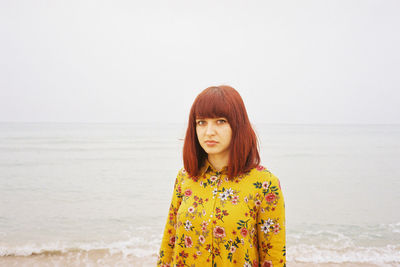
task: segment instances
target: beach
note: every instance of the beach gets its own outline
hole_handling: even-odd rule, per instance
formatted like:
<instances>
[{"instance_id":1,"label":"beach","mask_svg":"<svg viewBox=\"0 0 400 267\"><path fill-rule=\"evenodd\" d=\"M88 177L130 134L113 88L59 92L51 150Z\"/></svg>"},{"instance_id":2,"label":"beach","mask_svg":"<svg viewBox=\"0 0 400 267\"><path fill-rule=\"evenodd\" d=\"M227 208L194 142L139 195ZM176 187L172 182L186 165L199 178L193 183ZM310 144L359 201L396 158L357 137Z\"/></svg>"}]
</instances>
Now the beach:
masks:
<instances>
[{"instance_id":1,"label":"beach","mask_svg":"<svg viewBox=\"0 0 400 267\"><path fill-rule=\"evenodd\" d=\"M181 167L181 152L185 126L178 124L120 124L0 123L0 266L154 266L166 220L176 174ZM287 266L301 267L370 266L400 266L400 215L397 211L400 206L400 172L398 166L400 155L400 125L377 126L367 125L254 125L260 140L262 164L280 179L286 207Z\"/></svg>"},{"instance_id":2,"label":"beach","mask_svg":"<svg viewBox=\"0 0 400 267\"><path fill-rule=\"evenodd\" d=\"M9 257L0 257L0 266L41 266L45 267L49 266L74 266L78 267L91 266L136 266L141 267L156 266L156 256L143 258L136 257L131 255L127 256L124 256L118 253L113 255L98 251L94 251L89 253L77 253L46 255L47 254L24 257L17 257L13 256ZM348 263L344 262L338 263L313 263L305 262L307 263L295 262L287 262L287 267L358 267L365 266L363 267L394 266L400 266L397 264L373 264L361 262L357 263Z\"/></svg>"}]
</instances>

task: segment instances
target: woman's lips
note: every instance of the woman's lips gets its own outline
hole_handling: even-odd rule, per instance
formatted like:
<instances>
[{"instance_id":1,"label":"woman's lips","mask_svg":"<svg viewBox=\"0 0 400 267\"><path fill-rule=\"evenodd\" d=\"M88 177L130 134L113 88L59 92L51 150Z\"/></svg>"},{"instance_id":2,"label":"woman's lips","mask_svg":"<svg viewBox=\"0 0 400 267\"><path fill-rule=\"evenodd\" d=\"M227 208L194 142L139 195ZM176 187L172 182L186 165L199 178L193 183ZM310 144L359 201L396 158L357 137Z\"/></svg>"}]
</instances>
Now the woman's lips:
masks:
<instances>
[{"instance_id":1,"label":"woman's lips","mask_svg":"<svg viewBox=\"0 0 400 267\"><path fill-rule=\"evenodd\" d=\"M206 145L209 146L215 146L218 142L217 141L213 141L209 140L210 141L205 141Z\"/></svg>"}]
</instances>

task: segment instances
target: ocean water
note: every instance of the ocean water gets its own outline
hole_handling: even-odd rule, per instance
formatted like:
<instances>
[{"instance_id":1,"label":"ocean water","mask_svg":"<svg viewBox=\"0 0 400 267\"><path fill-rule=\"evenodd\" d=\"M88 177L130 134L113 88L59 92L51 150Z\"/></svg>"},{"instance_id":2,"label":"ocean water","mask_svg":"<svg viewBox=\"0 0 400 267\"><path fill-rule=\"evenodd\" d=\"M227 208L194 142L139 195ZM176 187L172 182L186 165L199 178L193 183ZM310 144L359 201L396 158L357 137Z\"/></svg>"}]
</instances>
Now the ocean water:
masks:
<instances>
[{"instance_id":1,"label":"ocean water","mask_svg":"<svg viewBox=\"0 0 400 267\"><path fill-rule=\"evenodd\" d=\"M126 265L149 266L154 265L167 215L176 173L182 167L181 152L186 125L174 124L99 124L55 123L0 123L0 266L10 260L17 266L34 259L53 266L73 265L80 266L122 266ZM370 264L377 266L400 266L400 125L267 125L254 125L260 141L262 164L280 179L286 203L287 235L287 262L316 264L332 263L343 264L347 263Z\"/></svg>"}]
</instances>

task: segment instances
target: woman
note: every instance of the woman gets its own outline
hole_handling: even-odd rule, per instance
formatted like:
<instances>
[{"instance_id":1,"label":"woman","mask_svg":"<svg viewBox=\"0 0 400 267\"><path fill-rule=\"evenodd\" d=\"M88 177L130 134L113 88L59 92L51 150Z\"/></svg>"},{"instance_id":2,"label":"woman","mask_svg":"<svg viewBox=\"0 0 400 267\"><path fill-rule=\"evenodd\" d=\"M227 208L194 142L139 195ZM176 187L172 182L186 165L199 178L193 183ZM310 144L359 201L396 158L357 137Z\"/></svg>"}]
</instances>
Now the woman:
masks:
<instances>
[{"instance_id":1,"label":"woman","mask_svg":"<svg viewBox=\"0 0 400 267\"><path fill-rule=\"evenodd\" d=\"M257 139L249 121L243 101L238 92L230 86L208 87L196 97L191 109L183 150L184 168L178 173L174 187L174 191L165 228L157 266L285 266L285 222L284 201L279 181L270 171L259 165L260 160L257 145Z\"/></svg>"}]
</instances>

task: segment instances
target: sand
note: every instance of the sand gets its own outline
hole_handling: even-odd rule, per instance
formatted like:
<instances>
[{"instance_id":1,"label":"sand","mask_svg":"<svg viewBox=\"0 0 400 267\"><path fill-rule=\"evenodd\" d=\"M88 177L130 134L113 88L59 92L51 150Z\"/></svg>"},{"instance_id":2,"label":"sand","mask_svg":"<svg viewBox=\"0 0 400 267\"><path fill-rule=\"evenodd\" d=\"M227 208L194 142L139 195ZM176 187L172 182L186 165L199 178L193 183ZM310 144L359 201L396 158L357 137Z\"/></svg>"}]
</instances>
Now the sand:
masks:
<instances>
[{"instance_id":1,"label":"sand","mask_svg":"<svg viewBox=\"0 0 400 267\"><path fill-rule=\"evenodd\" d=\"M24 256L6 256L0 257L0 266L27 266L31 267L64 266L78 267L82 266L117 266L121 267L126 266L156 266L156 256L141 257L125 256L120 253L113 254L105 253L102 251L92 251L88 252L51 253L51 254L42 253L38 255ZM400 266L396 264L378 265L363 263L311 263L289 262L287 264L288 267L359 267L361 266L366 267L389 266Z\"/></svg>"}]
</instances>

